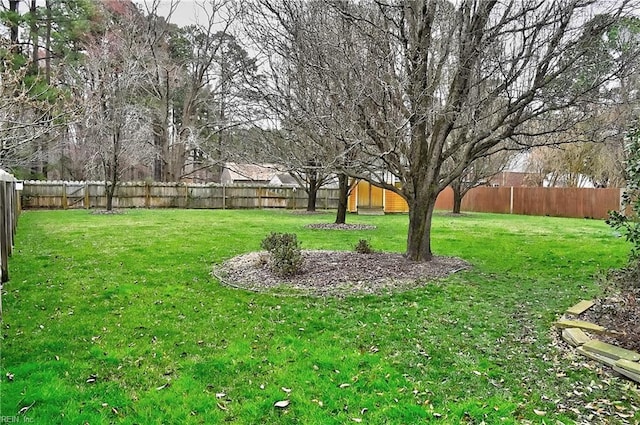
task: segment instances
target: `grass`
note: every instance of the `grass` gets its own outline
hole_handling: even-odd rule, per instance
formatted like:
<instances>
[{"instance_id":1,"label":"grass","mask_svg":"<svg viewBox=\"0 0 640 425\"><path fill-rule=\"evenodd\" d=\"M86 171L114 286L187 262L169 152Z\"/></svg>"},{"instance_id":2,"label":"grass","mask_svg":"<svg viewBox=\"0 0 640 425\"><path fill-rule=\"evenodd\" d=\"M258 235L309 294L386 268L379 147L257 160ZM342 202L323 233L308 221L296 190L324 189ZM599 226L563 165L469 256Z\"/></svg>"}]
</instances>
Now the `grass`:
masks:
<instances>
[{"instance_id":1,"label":"grass","mask_svg":"<svg viewBox=\"0 0 640 425\"><path fill-rule=\"evenodd\" d=\"M395 295L324 299L251 293L220 286L210 274L212 265L241 253L258 250L262 239L271 232L295 232L305 249L351 250L364 238L377 250L402 252L406 244L407 215L348 217L348 221L377 225L377 230L347 232L304 229L305 224L333 220L333 215L294 215L287 211L129 210L124 215L92 215L84 211L28 211L21 215L14 254L10 261L11 281L4 287L0 383L1 417L12 417L25 407L24 418L34 423L145 424L149 423L338 424L358 422L374 424L454 423L573 423L578 415L590 415L596 405L612 424L640 403L637 389L620 379L603 376L552 346L551 324L568 306L601 293L593 275L624 263L629 246L601 221L483 214L454 217L439 215L434 218L433 246L436 254L461 256L475 268L419 289ZM275 401L290 400L286 409L274 408Z\"/></svg>"}]
</instances>

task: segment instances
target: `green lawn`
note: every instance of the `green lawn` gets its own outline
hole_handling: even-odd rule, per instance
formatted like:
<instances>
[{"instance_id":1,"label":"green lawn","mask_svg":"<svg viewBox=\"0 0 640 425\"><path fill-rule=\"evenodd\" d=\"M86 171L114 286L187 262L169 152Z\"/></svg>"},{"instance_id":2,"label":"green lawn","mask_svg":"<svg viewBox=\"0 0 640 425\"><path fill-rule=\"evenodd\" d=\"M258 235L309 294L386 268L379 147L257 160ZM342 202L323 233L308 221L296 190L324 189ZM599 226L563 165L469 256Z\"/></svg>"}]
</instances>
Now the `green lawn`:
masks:
<instances>
[{"instance_id":1,"label":"green lawn","mask_svg":"<svg viewBox=\"0 0 640 425\"><path fill-rule=\"evenodd\" d=\"M434 220L433 248L436 254L460 256L472 264L474 269L412 291L394 295L327 299L260 294L222 287L210 274L213 265L241 253L258 250L262 239L271 232L295 232L305 249L353 250L359 239L367 239L376 250L404 251L408 216L348 216L348 222L374 224L377 230L347 232L304 229L306 223L333 222L333 214L307 216L284 211L130 210L122 215L93 215L85 211L26 211L20 218L14 255L10 261L11 280L4 288L0 379L1 418L26 410L21 420L39 424L72 423L179 424L326 424L503 423L574 423L577 413L587 416L596 406L610 412L609 423L616 423L640 403L637 387L621 379L601 375L551 346L551 324L568 306L601 293L593 275L624 264L629 246L602 221L484 214L451 217L438 214ZM291 402L284 410L273 406L282 399Z\"/></svg>"}]
</instances>

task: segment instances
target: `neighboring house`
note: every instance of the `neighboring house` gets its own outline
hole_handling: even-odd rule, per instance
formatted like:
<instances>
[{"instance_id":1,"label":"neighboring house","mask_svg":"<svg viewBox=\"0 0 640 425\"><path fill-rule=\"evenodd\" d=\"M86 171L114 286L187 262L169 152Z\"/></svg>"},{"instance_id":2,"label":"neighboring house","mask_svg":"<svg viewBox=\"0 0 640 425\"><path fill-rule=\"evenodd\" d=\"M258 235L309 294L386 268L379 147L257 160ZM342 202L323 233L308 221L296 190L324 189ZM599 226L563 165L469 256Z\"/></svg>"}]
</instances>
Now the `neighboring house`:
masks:
<instances>
[{"instance_id":1,"label":"neighboring house","mask_svg":"<svg viewBox=\"0 0 640 425\"><path fill-rule=\"evenodd\" d=\"M220 182L223 184L242 184L256 186L267 185L292 187L299 186L293 177L279 166L275 164L264 164L260 165L254 164L225 163L221 176Z\"/></svg>"},{"instance_id":2,"label":"neighboring house","mask_svg":"<svg viewBox=\"0 0 640 425\"><path fill-rule=\"evenodd\" d=\"M528 171L529 158L529 154L524 152L514 156L504 169L504 170L488 179L486 186L499 187L513 187L536 186L540 186L541 185L539 173L533 173Z\"/></svg>"},{"instance_id":3,"label":"neighboring house","mask_svg":"<svg viewBox=\"0 0 640 425\"><path fill-rule=\"evenodd\" d=\"M293 187L298 187L299 183L296 180L291 174L287 173L281 173L274 176L269 182L269 184L274 186Z\"/></svg>"}]
</instances>

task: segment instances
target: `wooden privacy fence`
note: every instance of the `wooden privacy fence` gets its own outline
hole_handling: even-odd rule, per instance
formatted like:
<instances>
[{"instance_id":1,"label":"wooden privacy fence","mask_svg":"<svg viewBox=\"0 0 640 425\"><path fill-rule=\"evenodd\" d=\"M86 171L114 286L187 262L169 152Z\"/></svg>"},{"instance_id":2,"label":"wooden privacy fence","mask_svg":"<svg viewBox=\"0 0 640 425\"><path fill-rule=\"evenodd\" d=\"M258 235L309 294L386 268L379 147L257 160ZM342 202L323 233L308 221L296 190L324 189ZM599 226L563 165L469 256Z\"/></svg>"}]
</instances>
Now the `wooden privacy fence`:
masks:
<instances>
[{"instance_id":1,"label":"wooden privacy fence","mask_svg":"<svg viewBox=\"0 0 640 425\"><path fill-rule=\"evenodd\" d=\"M118 185L113 204L115 208L191 208L224 209L268 208L301 209L307 206L307 193L299 188L267 186L141 182L126 182ZM526 187L478 187L469 191L461 203L463 211L587 218L607 219L609 210L620 210L622 189L552 188ZM106 204L104 182L25 181L22 193L22 207L62 209L83 208L104 208ZM338 205L338 189L323 189L319 191L316 206L320 209L336 209ZM448 187L438 197L436 209L451 210L453 206L453 191ZM384 212L407 212L406 203L399 197L400 202L384 202ZM354 205L349 211L358 211Z\"/></svg>"},{"instance_id":2,"label":"wooden privacy fence","mask_svg":"<svg viewBox=\"0 0 640 425\"><path fill-rule=\"evenodd\" d=\"M113 201L114 208L185 208L226 209L269 208L297 209L306 208L308 197L303 189L289 187L206 184L127 182L118 185ZM107 206L104 182L29 181L25 181L21 197L23 208L43 208L62 209L85 208L103 208ZM320 209L336 209L338 205L338 189L324 189L319 190L316 206Z\"/></svg>"},{"instance_id":3,"label":"wooden privacy fence","mask_svg":"<svg viewBox=\"0 0 640 425\"><path fill-rule=\"evenodd\" d=\"M606 219L610 210L621 210L621 197L624 190L616 188L597 189L587 188L551 188L529 187L477 187L469 191L462 201L461 209L467 211L530 215ZM436 205L436 209L452 210L453 205L453 190L448 188L439 195Z\"/></svg>"},{"instance_id":4,"label":"wooden privacy fence","mask_svg":"<svg viewBox=\"0 0 640 425\"><path fill-rule=\"evenodd\" d=\"M9 280L8 263L8 258L12 253L18 217L20 209L20 201L17 195L17 183L15 177L3 170L0 170L0 317L2 314L2 285Z\"/></svg>"}]
</instances>

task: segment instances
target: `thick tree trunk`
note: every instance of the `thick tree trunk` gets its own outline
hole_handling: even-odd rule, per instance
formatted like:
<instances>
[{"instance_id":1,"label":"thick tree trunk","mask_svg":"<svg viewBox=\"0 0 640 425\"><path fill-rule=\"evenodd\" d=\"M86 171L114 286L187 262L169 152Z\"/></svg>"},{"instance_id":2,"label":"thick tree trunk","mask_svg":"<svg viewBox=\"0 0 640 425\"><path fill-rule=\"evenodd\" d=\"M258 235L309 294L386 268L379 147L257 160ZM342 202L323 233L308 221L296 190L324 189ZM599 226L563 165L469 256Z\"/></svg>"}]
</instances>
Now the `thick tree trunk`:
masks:
<instances>
[{"instance_id":1,"label":"thick tree trunk","mask_svg":"<svg viewBox=\"0 0 640 425\"><path fill-rule=\"evenodd\" d=\"M432 257L431 247L430 243L432 219L437 193L421 197L417 196L409 205L409 224L406 257L411 260L416 261L430 261Z\"/></svg>"},{"instance_id":2,"label":"thick tree trunk","mask_svg":"<svg viewBox=\"0 0 640 425\"><path fill-rule=\"evenodd\" d=\"M45 77L47 85L51 84L51 56L52 58L51 46L52 17L51 1L49 0L45 0L46 13L46 17L45 44Z\"/></svg>"},{"instance_id":3,"label":"thick tree trunk","mask_svg":"<svg viewBox=\"0 0 640 425\"><path fill-rule=\"evenodd\" d=\"M154 181L163 181L165 165L165 144L166 146L165 129L160 118L154 116L152 124L153 128L153 137L155 152L155 157L153 167Z\"/></svg>"},{"instance_id":4,"label":"thick tree trunk","mask_svg":"<svg viewBox=\"0 0 640 425\"><path fill-rule=\"evenodd\" d=\"M349 182L347 174L339 174L338 177L339 184L339 188L338 207L336 217L335 224L345 224L346 220L346 216L348 205Z\"/></svg>"},{"instance_id":5,"label":"thick tree trunk","mask_svg":"<svg viewBox=\"0 0 640 425\"><path fill-rule=\"evenodd\" d=\"M308 196L307 207L306 212L315 212L316 210L317 193L319 188L317 179L310 177L307 192Z\"/></svg>"},{"instance_id":6,"label":"thick tree trunk","mask_svg":"<svg viewBox=\"0 0 640 425\"><path fill-rule=\"evenodd\" d=\"M453 205L452 214L460 214L461 210L461 203L464 195L461 186L461 182L457 179L455 179L451 186L453 190Z\"/></svg>"},{"instance_id":7,"label":"thick tree trunk","mask_svg":"<svg viewBox=\"0 0 640 425\"><path fill-rule=\"evenodd\" d=\"M19 40L19 28L18 23L12 20L10 24L10 38L12 46L11 48L13 53L20 53ZM9 10L13 13L18 14L20 0L9 0Z\"/></svg>"},{"instance_id":8,"label":"thick tree trunk","mask_svg":"<svg viewBox=\"0 0 640 425\"><path fill-rule=\"evenodd\" d=\"M38 72L39 48L39 32L37 16L37 4L36 0L31 0L30 9L29 11L30 15L30 31L31 35L32 47L31 65L33 74L36 75Z\"/></svg>"},{"instance_id":9,"label":"thick tree trunk","mask_svg":"<svg viewBox=\"0 0 640 425\"><path fill-rule=\"evenodd\" d=\"M113 208L113 199L117 186L119 178L120 168L119 156L121 148L121 134L119 129L116 129L114 134L112 136L112 142L111 162L105 169L105 179L106 201L106 210L110 212Z\"/></svg>"},{"instance_id":10,"label":"thick tree trunk","mask_svg":"<svg viewBox=\"0 0 640 425\"><path fill-rule=\"evenodd\" d=\"M115 185L110 182L108 183L107 183L105 188L106 192L106 210L108 211L112 211L113 207L113 200L115 189Z\"/></svg>"}]
</instances>

